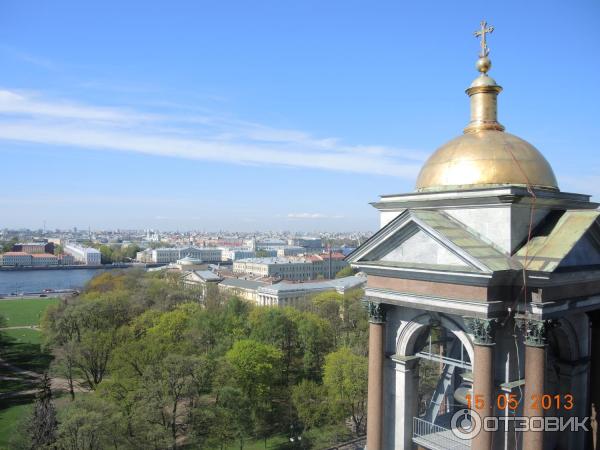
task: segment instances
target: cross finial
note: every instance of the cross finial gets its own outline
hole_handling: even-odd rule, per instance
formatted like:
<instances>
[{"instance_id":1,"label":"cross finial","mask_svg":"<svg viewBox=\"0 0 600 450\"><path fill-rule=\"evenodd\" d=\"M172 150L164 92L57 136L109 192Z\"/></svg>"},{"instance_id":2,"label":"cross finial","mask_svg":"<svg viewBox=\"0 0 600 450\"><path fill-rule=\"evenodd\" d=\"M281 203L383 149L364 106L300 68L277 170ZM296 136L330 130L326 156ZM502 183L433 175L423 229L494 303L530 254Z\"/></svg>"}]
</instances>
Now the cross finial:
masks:
<instances>
[{"instance_id":1,"label":"cross finial","mask_svg":"<svg viewBox=\"0 0 600 450\"><path fill-rule=\"evenodd\" d=\"M489 52L489 48L487 46L486 38L486 34L490 34L494 31L494 27L490 25L489 27L487 23L484 19L480 24L480 30L474 32L474 37L481 37L481 47L480 58L484 58L488 56Z\"/></svg>"}]
</instances>

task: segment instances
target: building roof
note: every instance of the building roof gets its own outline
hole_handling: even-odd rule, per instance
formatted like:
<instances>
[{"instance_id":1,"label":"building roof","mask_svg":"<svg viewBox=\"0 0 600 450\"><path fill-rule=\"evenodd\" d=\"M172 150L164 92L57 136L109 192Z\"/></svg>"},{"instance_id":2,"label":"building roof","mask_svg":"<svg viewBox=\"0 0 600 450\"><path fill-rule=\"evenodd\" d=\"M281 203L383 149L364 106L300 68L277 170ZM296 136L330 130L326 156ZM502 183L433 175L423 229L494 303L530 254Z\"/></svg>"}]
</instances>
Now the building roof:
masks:
<instances>
[{"instance_id":1,"label":"building roof","mask_svg":"<svg viewBox=\"0 0 600 450\"><path fill-rule=\"evenodd\" d=\"M32 256L28 253L24 252L16 252L10 251L12 252L7 252L2 255L4 256Z\"/></svg>"},{"instance_id":2,"label":"building roof","mask_svg":"<svg viewBox=\"0 0 600 450\"><path fill-rule=\"evenodd\" d=\"M597 224L600 216L600 211L594 210L573 210L567 211L558 218L550 217L535 233L529 244L529 250L526 244L516 252L515 258L525 265L525 256L528 256L526 265L528 270L535 270L547 272L552 272L560 265L565 262L569 255L579 243L583 243L584 236ZM584 265L598 262L598 247L600 243L596 242L589 248L584 250L585 255L581 257L577 265ZM597 226L590 237L597 241L600 237L600 232Z\"/></svg>"},{"instance_id":3,"label":"building roof","mask_svg":"<svg viewBox=\"0 0 600 450\"><path fill-rule=\"evenodd\" d=\"M306 258L307 260L312 261L325 260L329 260L330 256L329 253L321 253L323 254L311 255L307 255ZM341 260L345 259L345 257L342 253L336 252L332 252L331 257L332 260Z\"/></svg>"},{"instance_id":4,"label":"building roof","mask_svg":"<svg viewBox=\"0 0 600 450\"><path fill-rule=\"evenodd\" d=\"M40 253L38 254L32 254L31 256L34 258L42 258L55 257L57 256L52 254L46 253Z\"/></svg>"},{"instance_id":5,"label":"building roof","mask_svg":"<svg viewBox=\"0 0 600 450\"><path fill-rule=\"evenodd\" d=\"M202 259L190 257L191 256L187 256L183 258L177 260L177 263L188 264L200 264L204 261Z\"/></svg>"},{"instance_id":6,"label":"building roof","mask_svg":"<svg viewBox=\"0 0 600 450\"><path fill-rule=\"evenodd\" d=\"M283 265L286 264L301 264L299 263L309 264L310 262L303 259L295 259L284 257L263 257L259 258L246 258L236 261L236 263L243 262L247 263L264 264L270 265L279 264Z\"/></svg>"},{"instance_id":7,"label":"building roof","mask_svg":"<svg viewBox=\"0 0 600 450\"><path fill-rule=\"evenodd\" d=\"M342 278L324 281L296 283L290 283L282 282L275 284L261 287L258 291L266 293L275 294L282 292L304 292L330 290L334 289L340 291L342 291L358 287L362 285L366 282L366 277L362 276L350 276Z\"/></svg>"},{"instance_id":8,"label":"building roof","mask_svg":"<svg viewBox=\"0 0 600 450\"><path fill-rule=\"evenodd\" d=\"M267 285L267 283L259 281L246 280L242 279L234 278L227 278L222 281L219 285L224 287L244 289L252 290L256 290L261 287Z\"/></svg>"},{"instance_id":9,"label":"building roof","mask_svg":"<svg viewBox=\"0 0 600 450\"><path fill-rule=\"evenodd\" d=\"M222 277L209 270L199 270L197 271L193 271L193 273L202 279L206 281L217 281L222 280Z\"/></svg>"}]
</instances>

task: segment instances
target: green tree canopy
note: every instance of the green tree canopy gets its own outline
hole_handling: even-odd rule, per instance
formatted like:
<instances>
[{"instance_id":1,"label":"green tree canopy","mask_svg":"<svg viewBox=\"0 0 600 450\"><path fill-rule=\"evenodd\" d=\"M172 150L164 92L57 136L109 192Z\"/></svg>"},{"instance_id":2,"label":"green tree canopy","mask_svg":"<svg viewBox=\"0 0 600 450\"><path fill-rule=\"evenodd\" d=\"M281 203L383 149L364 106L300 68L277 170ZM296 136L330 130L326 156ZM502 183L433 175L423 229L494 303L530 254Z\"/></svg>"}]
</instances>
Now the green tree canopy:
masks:
<instances>
[{"instance_id":1,"label":"green tree canopy","mask_svg":"<svg viewBox=\"0 0 600 450\"><path fill-rule=\"evenodd\" d=\"M327 394L333 414L340 419L351 417L357 432L362 430L366 413L368 362L366 357L355 355L349 348L342 348L326 356L324 374L324 384L327 390Z\"/></svg>"}]
</instances>

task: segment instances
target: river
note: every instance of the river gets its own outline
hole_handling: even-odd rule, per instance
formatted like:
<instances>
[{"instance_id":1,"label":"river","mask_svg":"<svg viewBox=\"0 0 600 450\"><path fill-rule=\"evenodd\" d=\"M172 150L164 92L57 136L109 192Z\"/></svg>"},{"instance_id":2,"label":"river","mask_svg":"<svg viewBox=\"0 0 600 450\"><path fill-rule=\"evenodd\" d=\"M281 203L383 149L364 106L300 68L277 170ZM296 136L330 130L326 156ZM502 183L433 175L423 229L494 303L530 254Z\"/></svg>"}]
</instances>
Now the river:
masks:
<instances>
[{"instance_id":1,"label":"river","mask_svg":"<svg viewBox=\"0 0 600 450\"><path fill-rule=\"evenodd\" d=\"M6 294L28 292L40 292L45 289L81 289L91 278L107 269L78 269L74 270L64 269L57 269L53 270L24 270L0 271L0 294Z\"/></svg>"}]
</instances>

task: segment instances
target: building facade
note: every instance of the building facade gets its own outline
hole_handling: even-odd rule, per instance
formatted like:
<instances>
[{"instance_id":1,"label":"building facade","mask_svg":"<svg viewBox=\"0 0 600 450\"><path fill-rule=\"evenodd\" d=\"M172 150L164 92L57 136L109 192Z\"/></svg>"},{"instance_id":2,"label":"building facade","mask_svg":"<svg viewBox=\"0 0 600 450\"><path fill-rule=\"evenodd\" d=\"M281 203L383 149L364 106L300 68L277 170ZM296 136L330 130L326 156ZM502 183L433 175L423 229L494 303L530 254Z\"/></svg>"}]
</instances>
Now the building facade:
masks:
<instances>
[{"instance_id":1,"label":"building facade","mask_svg":"<svg viewBox=\"0 0 600 450\"><path fill-rule=\"evenodd\" d=\"M315 282L293 283L287 283L283 282L275 284L259 287L257 291L257 303L262 306L298 306L314 295L327 291L334 291L342 295L350 290L360 288L366 283L366 277L360 273L360 275L325 281Z\"/></svg>"},{"instance_id":2,"label":"building facade","mask_svg":"<svg viewBox=\"0 0 600 450\"><path fill-rule=\"evenodd\" d=\"M254 250L247 248L230 248L222 250L222 261L234 261L242 259L252 258L256 257L256 253Z\"/></svg>"},{"instance_id":3,"label":"building facade","mask_svg":"<svg viewBox=\"0 0 600 450\"><path fill-rule=\"evenodd\" d=\"M321 277L326 278L333 278L338 271L349 266L342 254L327 254L311 255L304 257L279 257L251 258L234 261L233 266L233 272L240 274L249 274L262 277L266 277L279 278L292 281L306 281Z\"/></svg>"},{"instance_id":4,"label":"building facade","mask_svg":"<svg viewBox=\"0 0 600 450\"><path fill-rule=\"evenodd\" d=\"M304 247L294 246L287 246L277 249L277 255L275 255L279 257L296 256L305 253L306 251Z\"/></svg>"},{"instance_id":5,"label":"building facade","mask_svg":"<svg viewBox=\"0 0 600 450\"><path fill-rule=\"evenodd\" d=\"M318 237L301 237L295 238L288 239L288 246L297 246L302 247L305 249L318 250L323 248L322 239Z\"/></svg>"},{"instance_id":6,"label":"building facade","mask_svg":"<svg viewBox=\"0 0 600 450\"><path fill-rule=\"evenodd\" d=\"M182 248L159 248L151 250L151 262L156 263L172 263L184 258L188 257L200 260L203 262L220 262L222 259L222 250L215 248L184 247ZM137 259L141 262L149 262L140 260L145 258L146 252L138 252Z\"/></svg>"},{"instance_id":7,"label":"building facade","mask_svg":"<svg viewBox=\"0 0 600 450\"><path fill-rule=\"evenodd\" d=\"M18 243L13 246L12 251L18 252L22 252L32 254L47 253L54 254L54 244L50 242L30 242L28 243Z\"/></svg>"},{"instance_id":8,"label":"building facade","mask_svg":"<svg viewBox=\"0 0 600 450\"><path fill-rule=\"evenodd\" d=\"M32 266L32 255L24 252L6 252L1 255L2 261L2 266Z\"/></svg>"},{"instance_id":9,"label":"building facade","mask_svg":"<svg viewBox=\"0 0 600 450\"><path fill-rule=\"evenodd\" d=\"M58 265L59 261L58 256L52 254L44 253L36 253L31 255L32 259L32 266L51 266Z\"/></svg>"},{"instance_id":10,"label":"building facade","mask_svg":"<svg viewBox=\"0 0 600 450\"><path fill-rule=\"evenodd\" d=\"M64 248L65 253L70 254L74 259L76 263L88 265L101 265L101 253L97 249L89 247L84 247L78 244L72 243L67 243Z\"/></svg>"}]
</instances>

